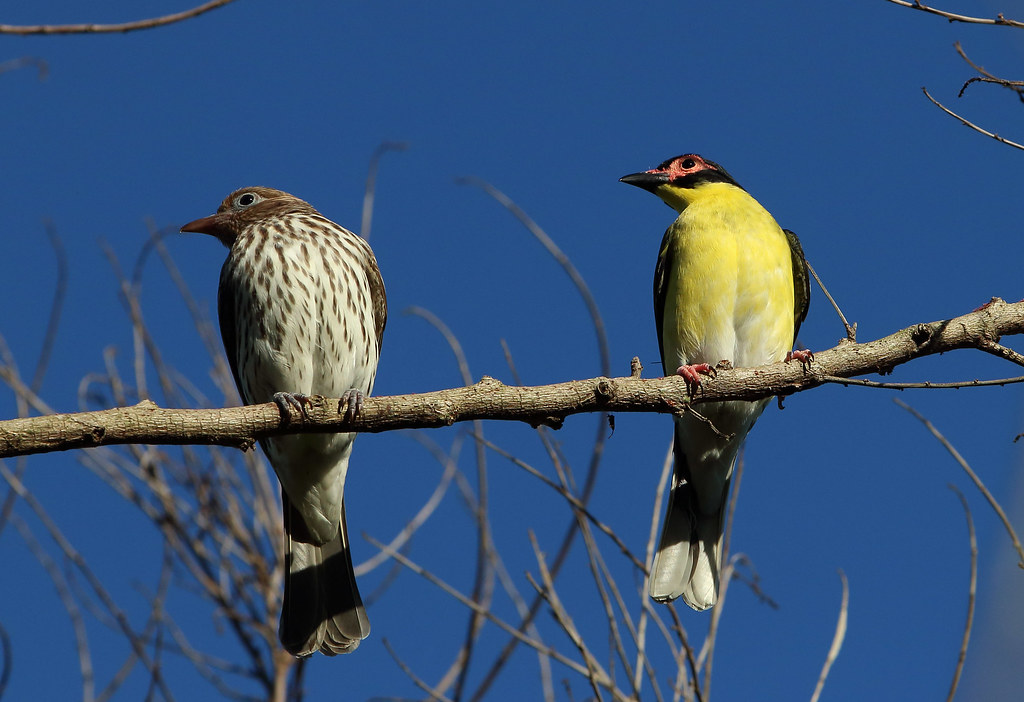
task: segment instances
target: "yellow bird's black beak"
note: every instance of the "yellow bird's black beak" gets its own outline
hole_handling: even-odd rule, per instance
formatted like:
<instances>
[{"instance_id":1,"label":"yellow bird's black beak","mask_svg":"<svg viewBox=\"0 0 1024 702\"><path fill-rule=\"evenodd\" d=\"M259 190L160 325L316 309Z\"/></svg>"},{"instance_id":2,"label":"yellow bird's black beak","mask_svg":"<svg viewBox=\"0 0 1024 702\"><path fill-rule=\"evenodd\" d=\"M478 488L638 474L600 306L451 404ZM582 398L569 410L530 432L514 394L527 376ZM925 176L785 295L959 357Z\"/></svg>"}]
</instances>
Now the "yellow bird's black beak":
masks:
<instances>
[{"instance_id":1,"label":"yellow bird's black beak","mask_svg":"<svg viewBox=\"0 0 1024 702\"><path fill-rule=\"evenodd\" d=\"M618 181L632 185L651 192L655 192L660 186L668 184L670 179L669 174L663 171L646 171L623 176Z\"/></svg>"}]
</instances>

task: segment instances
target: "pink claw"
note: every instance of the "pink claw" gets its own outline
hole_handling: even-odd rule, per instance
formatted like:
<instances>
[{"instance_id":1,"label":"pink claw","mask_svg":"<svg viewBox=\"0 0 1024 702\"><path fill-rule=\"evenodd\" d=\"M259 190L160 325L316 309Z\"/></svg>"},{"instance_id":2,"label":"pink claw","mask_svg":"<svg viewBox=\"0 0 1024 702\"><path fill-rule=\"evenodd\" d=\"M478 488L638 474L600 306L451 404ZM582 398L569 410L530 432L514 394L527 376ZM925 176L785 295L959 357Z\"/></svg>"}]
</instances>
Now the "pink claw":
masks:
<instances>
[{"instance_id":1,"label":"pink claw","mask_svg":"<svg viewBox=\"0 0 1024 702\"><path fill-rule=\"evenodd\" d=\"M691 394L702 385L701 375L715 376L715 369L707 363L701 363L699 364L686 364L682 365L677 369L676 374L683 377Z\"/></svg>"},{"instance_id":2,"label":"pink claw","mask_svg":"<svg viewBox=\"0 0 1024 702\"><path fill-rule=\"evenodd\" d=\"M804 368L810 367L809 366L814 357L813 353L809 350L794 350L787 353L785 360L787 363L793 360L799 361Z\"/></svg>"}]
</instances>

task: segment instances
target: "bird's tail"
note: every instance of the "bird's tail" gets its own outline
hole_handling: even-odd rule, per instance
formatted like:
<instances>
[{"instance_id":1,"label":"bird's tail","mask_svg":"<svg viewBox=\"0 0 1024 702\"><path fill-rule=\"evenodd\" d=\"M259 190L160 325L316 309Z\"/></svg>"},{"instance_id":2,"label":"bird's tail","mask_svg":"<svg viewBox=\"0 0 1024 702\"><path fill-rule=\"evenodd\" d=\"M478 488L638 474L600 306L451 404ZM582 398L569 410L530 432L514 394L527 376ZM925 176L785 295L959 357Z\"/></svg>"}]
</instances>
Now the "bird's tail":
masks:
<instances>
[{"instance_id":1,"label":"bird's tail","mask_svg":"<svg viewBox=\"0 0 1024 702\"><path fill-rule=\"evenodd\" d=\"M284 648L295 656L304 657L319 651L327 655L352 652L369 633L369 622L357 588L350 553L343 505L340 527L335 537L327 543L317 544L310 534L301 515L283 494L287 551L284 595L278 636Z\"/></svg>"},{"instance_id":2,"label":"bird's tail","mask_svg":"<svg viewBox=\"0 0 1024 702\"><path fill-rule=\"evenodd\" d=\"M725 481L721 499L707 511L700 506L695 488L687 478L685 456L677 449L667 512L658 549L654 559L649 587L650 596L658 602L669 602L679 597L694 610L703 611L714 605L718 598L724 518L730 479Z\"/></svg>"}]
</instances>

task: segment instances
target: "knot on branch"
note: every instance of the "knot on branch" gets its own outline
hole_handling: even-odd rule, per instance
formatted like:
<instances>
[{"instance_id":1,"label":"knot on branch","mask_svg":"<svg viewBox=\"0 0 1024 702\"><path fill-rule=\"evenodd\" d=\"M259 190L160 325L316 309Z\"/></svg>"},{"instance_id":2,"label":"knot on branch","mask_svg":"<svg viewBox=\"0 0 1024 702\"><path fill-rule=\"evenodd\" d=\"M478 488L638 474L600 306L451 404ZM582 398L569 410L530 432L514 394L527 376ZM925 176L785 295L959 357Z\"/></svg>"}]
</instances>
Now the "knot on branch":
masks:
<instances>
[{"instance_id":1,"label":"knot on branch","mask_svg":"<svg viewBox=\"0 0 1024 702\"><path fill-rule=\"evenodd\" d=\"M609 378L600 378L595 387L595 393L596 397L599 402L607 402L611 401L615 398L616 392L615 384Z\"/></svg>"},{"instance_id":2,"label":"knot on branch","mask_svg":"<svg viewBox=\"0 0 1024 702\"><path fill-rule=\"evenodd\" d=\"M933 331L927 324L918 324L912 330L910 335L913 342L919 347L924 345L933 337Z\"/></svg>"},{"instance_id":3,"label":"knot on branch","mask_svg":"<svg viewBox=\"0 0 1024 702\"><path fill-rule=\"evenodd\" d=\"M502 382L490 376L484 375L476 384L477 387L483 389L490 389L499 388L505 386Z\"/></svg>"}]
</instances>

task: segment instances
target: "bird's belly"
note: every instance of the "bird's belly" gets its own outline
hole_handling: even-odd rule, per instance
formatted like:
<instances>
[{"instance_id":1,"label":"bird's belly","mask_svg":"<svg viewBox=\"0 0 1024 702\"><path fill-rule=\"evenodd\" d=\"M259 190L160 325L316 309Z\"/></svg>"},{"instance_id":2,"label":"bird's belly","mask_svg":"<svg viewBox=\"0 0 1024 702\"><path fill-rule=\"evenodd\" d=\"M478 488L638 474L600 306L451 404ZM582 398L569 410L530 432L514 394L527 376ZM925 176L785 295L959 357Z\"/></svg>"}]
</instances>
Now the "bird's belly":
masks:
<instances>
[{"instance_id":1,"label":"bird's belly","mask_svg":"<svg viewBox=\"0 0 1024 702\"><path fill-rule=\"evenodd\" d=\"M791 256L783 234L777 227L762 234L724 235L720 232L686 232L676 240L677 273L668 284L663 320L663 354L667 374L675 371L671 364L717 363L725 359L737 367L752 367L782 360L792 347L794 323L794 296Z\"/></svg>"}]
</instances>

